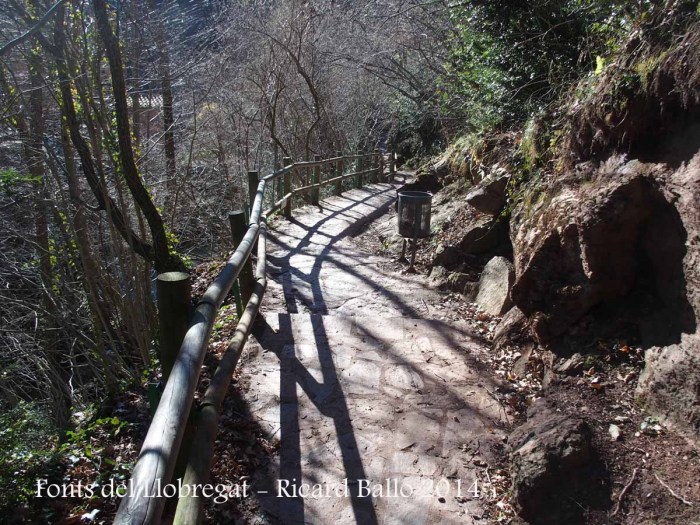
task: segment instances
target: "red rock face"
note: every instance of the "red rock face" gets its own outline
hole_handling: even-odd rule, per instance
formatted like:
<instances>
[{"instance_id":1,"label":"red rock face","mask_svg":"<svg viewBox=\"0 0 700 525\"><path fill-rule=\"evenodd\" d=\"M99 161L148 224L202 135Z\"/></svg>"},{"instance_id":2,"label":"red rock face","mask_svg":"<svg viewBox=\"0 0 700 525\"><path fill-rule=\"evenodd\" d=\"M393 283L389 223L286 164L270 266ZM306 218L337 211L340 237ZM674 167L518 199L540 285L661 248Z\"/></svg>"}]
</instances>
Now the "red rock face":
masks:
<instances>
[{"instance_id":1,"label":"red rock face","mask_svg":"<svg viewBox=\"0 0 700 525\"><path fill-rule=\"evenodd\" d=\"M559 189L554 196L544 198L530 210L520 210L521 221L515 219L511 234L513 239L516 281L511 294L513 301L533 322L533 328L540 341L547 341L563 333L593 307L603 301L622 296L629 292L637 277L644 236L656 211L667 205L656 178L652 174L659 166L632 162L618 167L614 178L598 171L590 183L572 185Z\"/></svg>"},{"instance_id":2,"label":"red rock face","mask_svg":"<svg viewBox=\"0 0 700 525\"><path fill-rule=\"evenodd\" d=\"M612 300L632 301L633 293L642 287L653 300L638 323L642 346L647 349L645 370L640 379L637 394L647 410L700 444L700 335L697 330L700 305L700 152L675 170L669 164L656 164L613 158L598 169L588 168L585 178L578 175L550 189L531 206L522 205L514 213L511 224L516 280L511 293L512 302L529 318L534 334L542 344L554 341L595 307Z\"/></svg>"},{"instance_id":3,"label":"red rock face","mask_svg":"<svg viewBox=\"0 0 700 525\"><path fill-rule=\"evenodd\" d=\"M700 313L700 152L687 164L672 174L668 181L668 186L675 199L674 205L686 231L686 252L683 257L683 278L682 289L686 297L678 298L673 276L666 276L666 303L677 304L685 299L689 302L690 310L677 313L685 328L677 344L653 346L647 350L645 368L639 380L637 391L638 398L650 413L700 445L700 334L697 330L697 321ZM656 247L663 246L664 237L657 235Z\"/></svg>"}]
</instances>

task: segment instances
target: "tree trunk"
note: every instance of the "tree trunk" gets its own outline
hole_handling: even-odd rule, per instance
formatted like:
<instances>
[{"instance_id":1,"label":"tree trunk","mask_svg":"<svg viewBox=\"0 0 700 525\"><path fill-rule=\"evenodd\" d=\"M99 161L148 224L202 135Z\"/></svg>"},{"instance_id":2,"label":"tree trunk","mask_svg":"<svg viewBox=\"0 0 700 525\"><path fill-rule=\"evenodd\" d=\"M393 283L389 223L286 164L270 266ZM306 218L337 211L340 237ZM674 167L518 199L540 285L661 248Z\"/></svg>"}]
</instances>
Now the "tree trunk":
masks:
<instances>
[{"instance_id":1,"label":"tree trunk","mask_svg":"<svg viewBox=\"0 0 700 525\"><path fill-rule=\"evenodd\" d=\"M120 162L124 179L137 206L141 209L148 224L153 242L154 265L158 272L177 271L184 269L184 264L178 256L170 251L165 227L161 216L143 183L137 169L132 145L125 82L119 42L113 31L109 21L105 0L93 0L97 28L104 45L110 68L112 88L114 99Z\"/></svg>"}]
</instances>

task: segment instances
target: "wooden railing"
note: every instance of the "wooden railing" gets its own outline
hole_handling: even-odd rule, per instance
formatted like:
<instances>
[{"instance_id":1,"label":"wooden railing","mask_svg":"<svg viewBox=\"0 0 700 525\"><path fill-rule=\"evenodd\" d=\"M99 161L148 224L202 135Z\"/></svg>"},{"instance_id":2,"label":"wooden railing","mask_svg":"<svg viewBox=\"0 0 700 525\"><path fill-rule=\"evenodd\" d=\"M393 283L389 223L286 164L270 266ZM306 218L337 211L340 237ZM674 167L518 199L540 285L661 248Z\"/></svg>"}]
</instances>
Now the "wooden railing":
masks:
<instances>
[{"instance_id":1,"label":"wooden railing","mask_svg":"<svg viewBox=\"0 0 700 525\"><path fill-rule=\"evenodd\" d=\"M203 487L208 481L220 411L234 371L257 314L267 285L266 268L267 217L281 210L290 218L295 196L306 196L312 204L318 204L322 188L332 183L334 195L341 195L344 180L354 180L352 186L361 188L364 182L380 182L383 176L383 159L377 151L369 154L338 156L323 160L318 156L312 161L294 163L288 158L284 158L284 167L260 179L257 172L249 172L250 213L247 231L240 213L230 215L236 249L224 267L199 300L180 345L176 344L169 369L163 371L167 380L115 519L116 524L154 524L160 521L166 500L171 494L163 489L172 483L179 455L186 457L186 468L179 487ZM247 306L239 314L240 318L234 334L205 393L192 417L193 398L218 310L237 281ZM179 498L174 523L192 525L201 520L205 498L193 490L178 491ZM194 420L194 433L188 447L181 447L189 420ZM257 262L254 274L250 256L257 241ZM390 155L389 177L394 178L393 155ZM266 190L272 188L269 198L270 206L265 210ZM354 169L345 174L345 168L354 162Z\"/></svg>"}]
</instances>

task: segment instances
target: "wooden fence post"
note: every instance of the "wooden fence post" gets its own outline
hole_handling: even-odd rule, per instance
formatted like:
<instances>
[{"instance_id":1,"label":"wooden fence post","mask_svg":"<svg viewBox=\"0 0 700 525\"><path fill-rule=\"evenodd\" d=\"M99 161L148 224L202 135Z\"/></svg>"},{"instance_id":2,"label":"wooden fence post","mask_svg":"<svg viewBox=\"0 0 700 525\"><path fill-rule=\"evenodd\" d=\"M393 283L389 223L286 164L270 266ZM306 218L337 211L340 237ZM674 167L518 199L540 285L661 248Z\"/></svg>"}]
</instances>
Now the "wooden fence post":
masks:
<instances>
[{"instance_id":1,"label":"wooden fence post","mask_svg":"<svg viewBox=\"0 0 700 525\"><path fill-rule=\"evenodd\" d=\"M320 184L321 180L321 166L317 164L313 169L311 177L311 184ZM320 195L320 187L316 187L311 189L311 203L314 205L319 205ZM314 161L319 162L323 159L320 155L314 155Z\"/></svg>"},{"instance_id":2,"label":"wooden fence post","mask_svg":"<svg viewBox=\"0 0 700 525\"><path fill-rule=\"evenodd\" d=\"M158 302L161 370L163 388L167 382L190 324L192 315L191 290L191 275L184 272L166 272L157 275L157 296ZM193 430L188 419L180 448L180 452L188 450ZM183 474L187 454L179 453L173 476L177 478Z\"/></svg>"},{"instance_id":3,"label":"wooden fence post","mask_svg":"<svg viewBox=\"0 0 700 525\"><path fill-rule=\"evenodd\" d=\"M284 193L283 188L283 176L278 178L274 180L274 185L276 196L273 200L273 202L275 202L280 199L281 199Z\"/></svg>"},{"instance_id":4,"label":"wooden fence post","mask_svg":"<svg viewBox=\"0 0 700 525\"><path fill-rule=\"evenodd\" d=\"M291 193L292 189L291 190L292 176L293 168L286 172L283 176L284 183L283 190L283 195L287 195ZM292 196L289 196L284 208L283 214L287 219L291 219L292 203ZM284 167L292 166L292 159L289 157L284 157L283 162Z\"/></svg>"},{"instance_id":5,"label":"wooden fence post","mask_svg":"<svg viewBox=\"0 0 700 525\"><path fill-rule=\"evenodd\" d=\"M248 223L250 223L250 218L252 214L254 203L256 196L259 183L259 175L258 171L249 171L248 174L249 196ZM264 193L263 195L263 202L264 200ZM255 245L253 249L255 252ZM264 201L263 204L264 207Z\"/></svg>"},{"instance_id":6,"label":"wooden fence post","mask_svg":"<svg viewBox=\"0 0 700 525\"><path fill-rule=\"evenodd\" d=\"M336 155L338 159L336 166L336 172L334 176L339 177L343 175L343 157L341 151L336 151ZM339 197L342 193L342 179L335 182L335 195Z\"/></svg>"},{"instance_id":7,"label":"wooden fence post","mask_svg":"<svg viewBox=\"0 0 700 525\"><path fill-rule=\"evenodd\" d=\"M355 171L359 173L363 171L364 167L364 157L361 156L357 158L356 163L356 167ZM362 189L363 185L363 176L361 173L356 176L356 186L358 189Z\"/></svg>"},{"instance_id":8,"label":"wooden fence post","mask_svg":"<svg viewBox=\"0 0 700 525\"><path fill-rule=\"evenodd\" d=\"M395 160L394 151L390 149L389 154L389 182L393 182L396 173L395 168Z\"/></svg>"},{"instance_id":9,"label":"wooden fence post","mask_svg":"<svg viewBox=\"0 0 700 525\"><path fill-rule=\"evenodd\" d=\"M189 326L192 313L191 294L191 279L189 274L184 272L166 272L157 275L157 297L159 320L159 340L160 360L163 384L167 381Z\"/></svg>"},{"instance_id":10,"label":"wooden fence post","mask_svg":"<svg viewBox=\"0 0 700 525\"><path fill-rule=\"evenodd\" d=\"M248 180L249 202L249 210L252 210L253 204L256 196L259 180L257 171L248 171Z\"/></svg>"},{"instance_id":11,"label":"wooden fence post","mask_svg":"<svg viewBox=\"0 0 700 525\"><path fill-rule=\"evenodd\" d=\"M373 175L373 183L377 183L381 182L381 173L380 168L381 164L380 159L381 158L379 150L375 148L374 152L373 163L375 171Z\"/></svg>"},{"instance_id":12,"label":"wooden fence post","mask_svg":"<svg viewBox=\"0 0 700 525\"><path fill-rule=\"evenodd\" d=\"M234 247L235 250L243 239L248 229L245 218L245 213L240 210L229 212L228 216L230 225ZM239 275L239 280L243 306L246 304L253 292L255 284L252 267L252 262L249 257L244 264Z\"/></svg>"},{"instance_id":13,"label":"wooden fence post","mask_svg":"<svg viewBox=\"0 0 700 525\"><path fill-rule=\"evenodd\" d=\"M385 177L384 173L385 169L385 165L384 156L383 156L380 151L378 158L379 164L379 182L383 182L381 183L387 182L387 177Z\"/></svg>"}]
</instances>

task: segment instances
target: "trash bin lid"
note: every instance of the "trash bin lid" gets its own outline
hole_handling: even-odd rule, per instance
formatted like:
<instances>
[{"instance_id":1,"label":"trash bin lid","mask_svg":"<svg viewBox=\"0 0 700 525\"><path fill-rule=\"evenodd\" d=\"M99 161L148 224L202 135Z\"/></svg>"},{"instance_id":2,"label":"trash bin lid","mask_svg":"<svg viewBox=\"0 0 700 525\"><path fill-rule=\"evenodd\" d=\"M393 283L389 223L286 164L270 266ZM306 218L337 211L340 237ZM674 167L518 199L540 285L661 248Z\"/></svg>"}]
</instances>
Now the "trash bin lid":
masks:
<instances>
[{"instance_id":1,"label":"trash bin lid","mask_svg":"<svg viewBox=\"0 0 700 525\"><path fill-rule=\"evenodd\" d=\"M407 202L420 203L431 202L433 196L432 193L420 191L402 191L398 193L399 200Z\"/></svg>"}]
</instances>

